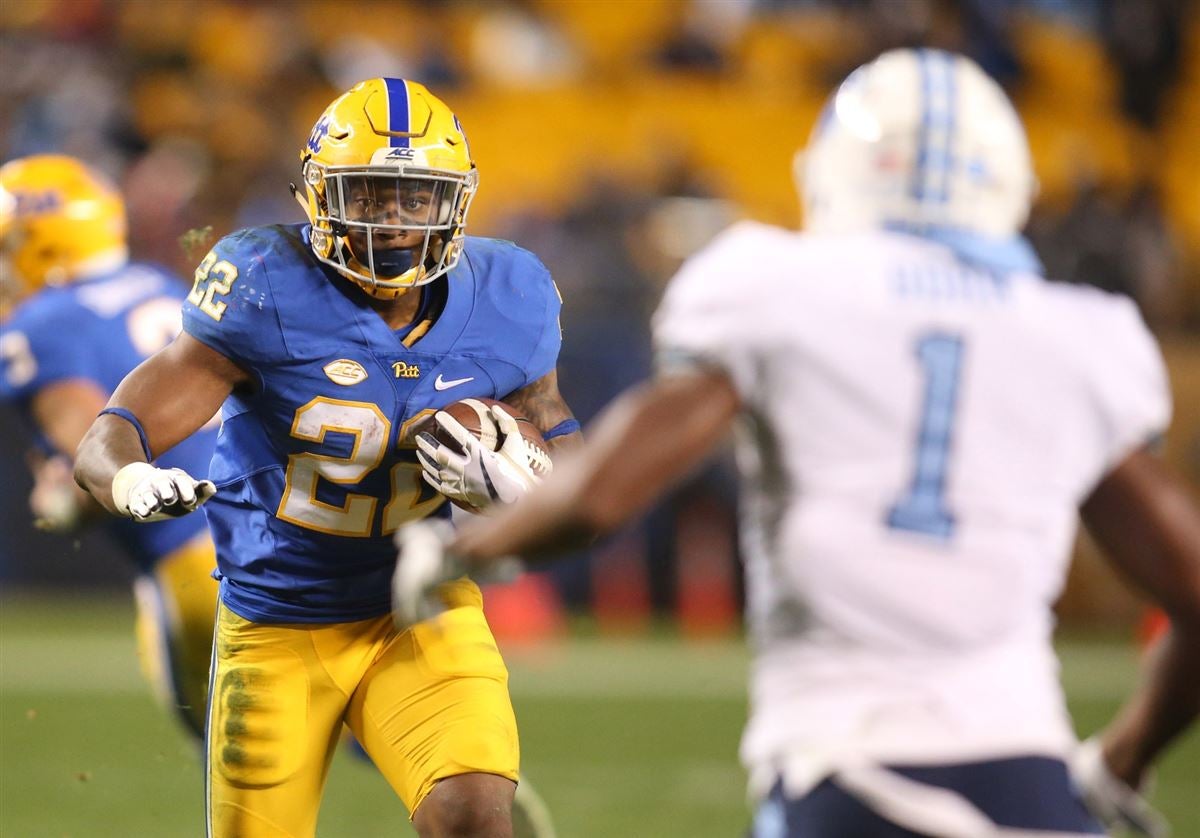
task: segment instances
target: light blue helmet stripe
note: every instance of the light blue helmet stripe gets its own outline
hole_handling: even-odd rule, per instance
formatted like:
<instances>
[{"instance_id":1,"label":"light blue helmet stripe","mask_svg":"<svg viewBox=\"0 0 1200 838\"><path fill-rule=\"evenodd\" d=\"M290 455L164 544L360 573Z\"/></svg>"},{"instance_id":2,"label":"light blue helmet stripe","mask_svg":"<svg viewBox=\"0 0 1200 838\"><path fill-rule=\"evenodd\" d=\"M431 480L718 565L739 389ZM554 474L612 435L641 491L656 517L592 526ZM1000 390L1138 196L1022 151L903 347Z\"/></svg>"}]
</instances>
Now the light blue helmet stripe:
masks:
<instances>
[{"instance_id":1,"label":"light blue helmet stripe","mask_svg":"<svg viewBox=\"0 0 1200 838\"><path fill-rule=\"evenodd\" d=\"M955 59L951 54L938 51L935 55L941 68L940 85L939 90L943 93L941 103L944 129L939 138L941 142L941 165L939 169L941 183L937 198L943 203L949 199L953 168L956 164L954 141L956 134L956 88Z\"/></svg>"},{"instance_id":2,"label":"light blue helmet stripe","mask_svg":"<svg viewBox=\"0 0 1200 838\"><path fill-rule=\"evenodd\" d=\"M916 156L910 188L910 193L915 201L922 202L924 197L930 113L929 103L931 96L930 92L931 82L926 49L917 51L921 104L921 116L918 128Z\"/></svg>"},{"instance_id":3,"label":"light blue helmet stripe","mask_svg":"<svg viewBox=\"0 0 1200 838\"><path fill-rule=\"evenodd\" d=\"M922 108L911 194L917 202L945 202L949 198L952 168L954 164L953 146L956 88L953 57L943 50L919 50L918 55Z\"/></svg>"},{"instance_id":4,"label":"light blue helmet stripe","mask_svg":"<svg viewBox=\"0 0 1200 838\"><path fill-rule=\"evenodd\" d=\"M389 119L388 130L395 132L410 132L409 117L409 99L407 83L404 79L386 78L384 80L388 96ZM390 147L410 147L409 137L390 136Z\"/></svg>"}]
</instances>

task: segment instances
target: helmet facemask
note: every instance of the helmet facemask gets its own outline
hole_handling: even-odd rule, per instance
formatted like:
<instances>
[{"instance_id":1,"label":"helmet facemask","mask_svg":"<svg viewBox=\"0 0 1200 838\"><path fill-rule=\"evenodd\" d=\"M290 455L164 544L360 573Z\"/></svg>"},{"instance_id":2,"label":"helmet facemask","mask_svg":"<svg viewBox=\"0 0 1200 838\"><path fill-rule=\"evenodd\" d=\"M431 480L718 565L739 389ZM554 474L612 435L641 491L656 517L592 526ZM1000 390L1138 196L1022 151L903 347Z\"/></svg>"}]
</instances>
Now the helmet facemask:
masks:
<instances>
[{"instance_id":1,"label":"helmet facemask","mask_svg":"<svg viewBox=\"0 0 1200 838\"><path fill-rule=\"evenodd\" d=\"M384 299L394 299L413 287L424 285L449 272L457 263L460 255L467 211L476 187L477 174L474 169L464 173L433 170L405 165L367 166L324 166L312 160L305 165L305 181L317 210L313 219L312 242L315 255L372 295Z\"/></svg>"}]
</instances>

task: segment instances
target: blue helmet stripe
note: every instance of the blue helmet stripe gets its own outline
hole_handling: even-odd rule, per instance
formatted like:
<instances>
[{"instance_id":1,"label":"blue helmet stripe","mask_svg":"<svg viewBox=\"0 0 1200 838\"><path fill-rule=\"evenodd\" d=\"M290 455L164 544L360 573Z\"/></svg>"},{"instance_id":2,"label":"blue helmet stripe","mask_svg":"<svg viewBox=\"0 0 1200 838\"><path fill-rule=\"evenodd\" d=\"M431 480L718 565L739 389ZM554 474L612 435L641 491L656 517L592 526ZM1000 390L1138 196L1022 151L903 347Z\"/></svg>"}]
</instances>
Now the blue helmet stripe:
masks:
<instances>
[{"instance_id":1,"label":"blue helmet stripe","mask_svg":"<svg viewBox=\"0 0 1200 838\"><path fill-rule=\"evenodd\" d=\"M927 50L919 50L917 54L920 86L921 106L921 115L918 131L916 156L910 192L914 200L921 202L924 198L924 194L930 113L929 105L931 84Z\"/></svg>"},{"instance_id":2,"label":"blue helmet stripe","mask_svg":"<svg viewBox=\"0 0 1200 838\"><path fill-rule=\"evenodd\" d=\"M955 164L953 141L956 131L956 93L955 60L951 54L944 52L936 53L941 70L940 89L942 93L941 112L944 127L940 137L941 147L941 165L939 171L941 183L937 199L945 203L949 199L952 170Z\"/></svg>"},{"instance_id":3,"label":"blue helmet stripe","mask_svg":"<svg viewBox=\"0 0 1200 838\"><path fill-rule=\"evenodd\" d=\"M409 107L409 100L407 83L404 79L386 78L384 80L388 95L389 121L388 130L395 132L410 132ZM410 147L410 139L406 137L391 136L390 141L390 147Z\"/></svg>"}]
</instances>

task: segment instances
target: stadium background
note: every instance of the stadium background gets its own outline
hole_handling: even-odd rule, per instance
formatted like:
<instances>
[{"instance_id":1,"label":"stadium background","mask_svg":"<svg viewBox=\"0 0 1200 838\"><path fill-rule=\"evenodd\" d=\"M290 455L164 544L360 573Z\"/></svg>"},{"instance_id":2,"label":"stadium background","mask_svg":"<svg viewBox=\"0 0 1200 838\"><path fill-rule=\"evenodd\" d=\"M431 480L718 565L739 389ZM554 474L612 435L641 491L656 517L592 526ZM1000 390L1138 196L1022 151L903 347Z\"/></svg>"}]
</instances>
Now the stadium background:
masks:
<instances>
[{"instance_id":1,"label":"stadium background","mask_svg":"<svg viewBox=\"0 0 1200 838\"><path fill-rule=\"evenodd\" d=\"M1200 14L1188 0L673 0L478 2L230 2L226 0L7 0L0 9L0 158L54 150L79 156L115 176L128 197L133 253L189 275L209 242L243 225L303 219L286 186L297 178L298 149L327 101L361 78L393 74L423 80L459 113L482 174L470 231L513 239L541 255L565 294L562 390L583 420L650 369L647 321L664 283L680 260L736 217L795 225L799 214L788 170L828 91L854 66L888 47L923 44L967 51L1006 86L1026 120L1041 188L1029 232L1053 277L1129 293L1165 345L1177 403L1165 456L1200 487ZM729 835L746 823L734 750L744 700L731 468L720 460L635 527L542 575L492 595L490 607L514 659L514 684L530 768L555 806L565 835ZM148 709L127 638L129 570L102 536L53 537L33 531L26 512L25 431L5 412L0 430L0 835L100 835L96 812L118 812L114 834L194 835L185 816L199 773L167 722ZM1132 676L1142 605L1103 568L1083 537L1062 611L1068 680L1083 729L1100 724ZM322 835L372 835L388 794L364 784L340 794L336 775ZM1200 775L1200 746L1194 733L1163 770L1164 805L1200 837L1200 804L1171 790Z\"/></svg>"}]
</instances>

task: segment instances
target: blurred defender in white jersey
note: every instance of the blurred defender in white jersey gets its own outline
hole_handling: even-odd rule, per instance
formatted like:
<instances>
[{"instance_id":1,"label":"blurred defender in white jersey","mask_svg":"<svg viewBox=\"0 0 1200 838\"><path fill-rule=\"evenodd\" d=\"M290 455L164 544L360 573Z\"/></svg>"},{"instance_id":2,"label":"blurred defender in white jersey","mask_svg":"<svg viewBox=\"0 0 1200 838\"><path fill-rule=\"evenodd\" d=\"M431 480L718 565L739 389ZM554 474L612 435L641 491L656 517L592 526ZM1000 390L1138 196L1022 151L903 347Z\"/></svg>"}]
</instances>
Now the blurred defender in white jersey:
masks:
<instances>
[{"instance_id":1,"label":"blurred defender in white jersey","mask_svg":"<svg viewBox=\"0 0 1200 838\"><path fill-rule=\"evenodd\" d=\"M807 230L802 234L755 224L736 225L684 266L670 286L653 325L661 363L658 378L623 396L594 426L583 453L513 508L464 529L448 546L429 528L408 529L394 584L397 619L408 620L427 606L431 584L513 553L532 558L629 519L697 463L736 424L750 621L755 650L750 717L741 748L758 804L754 836L1060 836L1103 833L1099 820L1157 835L1163 827L1136 791L1154 757L1197 716L1200 695L1200 512L1144 446L1165 431L1170 411L1167 379L1156 344L1129 300L1088 289L1045 283L1033 253L1019 236L1035 186L1020 121L999 88L967 59L932 50L888 52L848 78L829 103L800 166ZM1139 691L1100 738L1079 748L1066 710L1051 642L1053 604L1063 586L1079 510L1116 565L1167 610L1173 622Z\"/></svg>"}]
</instances>

